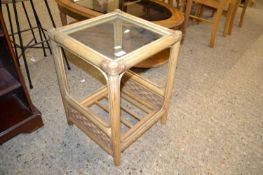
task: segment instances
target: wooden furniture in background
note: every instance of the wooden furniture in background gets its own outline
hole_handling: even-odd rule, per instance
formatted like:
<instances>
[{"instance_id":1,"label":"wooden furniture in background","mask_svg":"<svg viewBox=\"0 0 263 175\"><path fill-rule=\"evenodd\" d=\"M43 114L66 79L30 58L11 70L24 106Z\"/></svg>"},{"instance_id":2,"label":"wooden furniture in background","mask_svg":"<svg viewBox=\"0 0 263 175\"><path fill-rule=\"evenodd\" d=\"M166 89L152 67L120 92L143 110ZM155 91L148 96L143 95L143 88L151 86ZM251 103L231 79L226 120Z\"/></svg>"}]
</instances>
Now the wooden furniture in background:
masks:
<instances>
[{"instance_id":1,"label":"wooden furniture in background","mask_svg":"<svg viewBox=\"0 0 263 175\"><path fill-rule=\"evenodd\" d=\"M2 14L0 12L0 144L4 143L4 142L20 133L28 133L32 132L42 126L43 124L41 117L41 113L35 108L32 102L25 86L23 78L17 63L17 60L13 52L12 47L9 40L9 36L3 20Z\"/></svg>"},{"instance_id":2,"label":"wooden furniture in background","mask_svg":"<svg viewBox=\"0 0 263 175\"><path fill-rule=\"evenodd\" d=\"M239 25L239 27L242 27L243 25L244 16L247 8L251 2L251 0L244 0L246 1L242 4L240 4L240 6L242 9L240 20Z\"/></svg>"},{"instance_id":3,"label":"wooden furniture in background","mask_svg":"<svg viewBox=\"0 0 263 175\"><path fill-rule=\"evenodd\" d=\"M168 4L157 0L152 0L148 1L140 1L140 3L135 3L128 5L126 9L127 13L134 15L153 22L162 26L169 28L176 28L182 25L184 21L184 14L175 8ZM102 15L104 13L110 12L107 8L103 8L104 6L107 7L107 3L103 5L99 6L94 5L92 0L81 0L74 2L71 0L56 0L60 13L61 20L63 25L68 25L67 19L67 15L71 17L78 20L82 20ZM146 61L136 65L136 67L145 68L156 67L161 65L167 62L169 54L169 50L166 50L161 53L152 57L151 59L147 59ZM104 2L110 2L109 0Z\"/></svg>"},{"instance_id":4,"label":"wooden furniture in background","mask_svg":"<svg viewBox=\"0 0 263 175\"><path fill-rule=\"evenodd\" d=\"M250 4L248 5L251 7L255 5L256 4L256 0L251 0Z\"/></svg>"},{"instance_id":5,"label":"wooden furniture in background","mask_svg":"<svg viewBox=\"0 0 263 175\"><path fill-rule=\"evenodd\" d=\"M174 82L177 59L180 46L181 32L168 29L117 10L108 14L77 23L54 30L49 34L52 41L52 46L61 95L69 124L74 124L83 131L107 152L113 156L116 165L120 165L121 159L121 153L155 123L159 120L164 124L167 119L170 98L172 94L172 89ZM78 100L74 97L69 88L70 82L66 74L61 50L64 48L72 54L77 56L84 64L88 63L100 71L105 78L107 83L93 93L82 100ZM168 47L171 48L168 66L167 80L162 88L145 79L129 70L133 66L143 61ZM99 114L97 110L105 112ZM97 106L99 109L92 108Z\"/></svg>"},{"instance_id":6,"label":"wooden furniture in background","mask_svg":"<svg viewBox=\"0 0 263 175\"><path fill-rule=\"evenodd\" d=\"M241 27L243 26L244 17L246 12L247 8L251 2L251 0L245 0L244 4L240 4L240 6L242 9L242 10L239 23L238 26Z\"/></svg>"},{"instance_id":7,"label":"wooden furniture in background","mask_svg":"<svg viewBox=\"0 0 263 175\"><path fill-rule=\"evenodd\" d=\"M67 25L68 24L67 20L67 16L69 16L77 20L82 20L102 15L103 14L110 12L111 11L104 10L90 4L90 0L80 0L76 2L74 2L71 0L56 0L60 12L61 20L63 25ZM150 14L149 13L147 21L149 18L153 19L149 21L151 21L162 26L169 28L173 28L178 26L182 24L184 20L184 14L171 6L170 5L165 3L158 0L151 0L150 4L156 8L150 7L145 7L150 11L155 11ZM142 15L141 16L144 20L147 15L143 14L136 14L136 8L135 10L131 9L128 13L134 15L138 17L141 17L138 15ZM137 9L137 11L141 11L141 7L145 5L143 4L139 5L139 9ZM166 14L166 16L163 15Z\"/></svg>"},{"instance_id":8,"label":"wooden furniture in background","mask_svg":"<svg viewBox=\"0 0 263 175\"><path fill-rule=\"evenodd\" d=\"M231 15L231 20L229 28L228 34L232 34L232 32L234 24L235 17L239 6L240 7L242 8L242 9L239 22L238 26L241 27L243 26L244 17L248 6L250 5L251 1L252 0L245 0L243 4L241 4L239 0L235 0L235 2L233 3L235 3L232 16Z\"/></svg>"},{"instance_id":9,"label":"wooden furniture in background","mask_svg":"<svg viewBox=\"0 0 263 175\"><path fill-rule=\"evenodd\" d=\"M181 8L185 10L185 21L184 25L186 25L182 28L186 29L187 26L189 21L189 17L193 18L194 19L210 23L212 24L210 42L210 47L215 47L216 38L220 20L223 15L223 11L225 7L228 7L226 17L224 28L224 32L223 34L225 37L228 33L230 25L231 20L231 16L233 12L234 8L234 5L236 0L182 0L182 6ZM200 16L199 17L200 13L197 13L197 16L191 14L192 6L193 3L205 6L211 8L216 11L215 12L212 20L208 20Z\"/></svg>"}]
</instances>

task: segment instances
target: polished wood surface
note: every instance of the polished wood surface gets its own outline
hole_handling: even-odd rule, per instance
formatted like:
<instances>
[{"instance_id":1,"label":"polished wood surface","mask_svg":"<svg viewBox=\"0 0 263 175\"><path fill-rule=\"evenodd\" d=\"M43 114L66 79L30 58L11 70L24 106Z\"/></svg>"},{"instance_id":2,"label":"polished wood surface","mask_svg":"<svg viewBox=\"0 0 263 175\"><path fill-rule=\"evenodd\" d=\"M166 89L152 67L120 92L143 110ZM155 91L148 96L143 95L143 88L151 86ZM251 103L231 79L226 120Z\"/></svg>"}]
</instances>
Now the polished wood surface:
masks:
<instances>
[{"instance_id":1,"label":"polished wood surface","mask_svg":"<svg viewBox=\"0 0 263 175\"><path fill-rule=\"evenodd\" d=\"M66 16L70 16L78 20L81 20L98 16L104 14L90 9L86 8L80 5L75 3L71 0L56 0L57 3L61 14L63 16L62 19L61 18L63 24L66 25L67 23L66 19L65 18ZM157 21L151 21L162 26L169 28L173 28L178 26L182 24L184 20L184 14L171 6L170 5L160 1L156 0L151 0L154 2L168 9L171 13L172 14L171 17L165 20Z\"/></svg>"},{"instance_id":2,"label":"polished wood surface","mask_svg":"<svg viewBox=\"0 0 263 175\"><path fill-rule=\"evenodd\" d=\"M44 125L41 118L41 114L34 105L33 105L28 92L25 85L23 77L18 65L18 61L13 53L12 46L10 42L8 33L3 20L2 14L0 12L0 144L1 144L15 136L21 133L28 133L32 132L42 126Z\"/></svg>"}]
</instances>

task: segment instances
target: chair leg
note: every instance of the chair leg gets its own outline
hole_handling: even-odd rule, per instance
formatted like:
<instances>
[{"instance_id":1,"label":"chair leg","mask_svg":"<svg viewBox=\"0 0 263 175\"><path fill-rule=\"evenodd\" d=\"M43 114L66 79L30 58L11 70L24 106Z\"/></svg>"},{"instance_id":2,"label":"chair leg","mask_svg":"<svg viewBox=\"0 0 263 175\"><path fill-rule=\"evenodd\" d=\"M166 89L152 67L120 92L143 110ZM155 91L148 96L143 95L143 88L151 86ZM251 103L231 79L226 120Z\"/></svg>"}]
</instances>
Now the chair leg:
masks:
<instances>
[{"instance_id":1,"label":"chair leg","mask_svg":"<svg viewBox=\"0 0 263 175\"><path fill-rule=\"evenodd\" d=\"M28 13L25 6L24 2L22 0L22 6L25 13L26 18L31 31L33 38L35 43L37 43L37 42L33 28L29 18Z\"/></svg>"},{"instance_id":2,"label":"chair leg","mask_svg":"<svg viewBox=\"0 0 263 175\"><path fill-rule=\"evenodd\" d=\"M195 3L194 9L195 7L194 16L200 17L200 15L201 9L203 5L198 3ZM194 18L192 20L194 25L195 24L199 24L200 22L200 21Z\"/></svg>"},{"instance_id":3,"label":"chair leg","mask_svg":"<svg viewBox=\"0 0 263 175\"><path fill-rule=\"evenodd\" d=\"M228 4L229 6L227 10L227 13L225 22L223 36L226 37L229 33L231 23L231 19L234 14L235 16L235 7L233 3L230 3Z\"/></svg>"},{"instance_id":4,"label":"chair leg","mask_svg":"<svg viewBox=\"0 0 263 175\"><path fill-rule=\"evenodd\" d=\"M49 5L47 1L48 0L44 0L47 10L51 20L53 27L56 28L56 25L53 18Z\"/></svg>"},{"instance_id":5,"label":"chair leg","mask_svg":"<svg viewBox=\"0 0 263 175\"><path fill-rule=\"evenodd\" d=\"M29 87L32 89L33 87L30 74L28 67L28 66L25 54L25 50L23 44L23 42L20 30L20 25L19 23L17 10L16 5L16 0L12 0L13 7L14 11L15 17L17 28L19 39L21 49L23 61L24 61L26 73L28 78L29 83Z\"/></svg>"},{"instance_id":6,"label":"chair leg","mask_svg":"<svg viewBox=\"0 0 263 175\"><path fill-rule=\"evenodd\" d=\"M197 12L196 10L196 15L194 16L202 17L203 16L204 8L205 8L203 4L202 6L201 3L198 7ZM198 24L200 23L200 20L198 20L194 21Z\"/></svg>"},{"instance_id":7,"label":"chair leg","mask_svg":"<svg viewBox=\"0 0 263 175\"><path fill-rule=\"evenodd\" d=\"M44 42L42 34L42 29L40 25L39 26L39 21L35 8L32 0L30 0L30 2L33 12L36 22L40 38L41 45L43 50L43 53L45 57L47 56L44 44Z\"/></svg>"},{"instance_id":8,"label":"chair leg","mask_svg":"<svg viewBox=\"0 0 263 175\"><path fill-rule=\"evenodd\" d=\"M210 47L214 48L215 46L216 35L218 30L219 22L222 15L223 10L223 6L222 8L219 8L216 13L214 19L215 17L212 27L212 29L210 43Z\"/></svg>"},{"instance_id":9,"label":"chair leg","mask_svg":"<svg viewBox=\"0 0 263 175\"><path fill-rule=\"evenodd\" d=\"M33 0L30 0L31 5L33 10L33 12L35 16L37 24L39 28L43 35L44 39L44 40L41 39L44 44L45 41L50 52L51 55L52 53L51 48L49 43L48 40L48 39L43 28L38 16L33 3ZM40 38L41 37L41 33L40 34Z\"/></svg>"},{"instance_id":10,"label":"chair leg","mask_svg":"<svg viewBox=\"0 0 263 175\"><path fill-rule=\"evenodd\" d=\"M186 3L185 0L184 0L182 5L183 7L181 9L182 12L185 8L185 18L182 28L183 37L181 43L185 42L184 41L184 40L186 33L186 27L187 29L190 14L192 5L192 0L188 0Z\"/></svg>"},{"instance_id":11,"label":"chair leg","mask_svg":"<svg viewBox=\"0 0 263 175\"><path fill-rule=\"evenodd\" d=\"M53 16L52 14L48 3L47 0L44 0L46 7L48 11L48 13L50 17L53 27L56 28L56 25L54 21ZM62 49L62 53L64 58L65 58L65 60L68 70L70 70L71 69L67 58L65 53L64 49Z\"/></svg>"},{"instance_id":12,"label":"chair leg","mask_svg":"<svg viewBox=\"0 0 263 175\"><path fill-rule=\"evenodd\" d=\"M240 1L238 0L236 0L232 6L233 6L232 15L231 16L230 23L228 29L228 34L231 35L232 34L233 24L234 26L234 21L236 14L237 10L239 6Z\"/></svg>"},{"instance_id":13,"label":"chair leg","mask_svg":"<svg viewBox=\"0 0 263 175\"><path fill-rule=\"evenodd\" d=\"M245 0L243 8L241 14L239 25L239 27L242 27L243 25L244 16L247 8L251 0Z\"/></svg>"},{"instance_id":14,"label":"chair leg","mask_svg":"<svg viewBox=\"0 0 263 175\"><path fill-rule=\"evenodd\" d=\"M15 52L16 57L18 61L18 65L20 66L20 64L18 56L17 47L15 37L13 26L12 22L11 17L10 9L8 4L6 4L7 14L9 22L10 30L11 30L11 34L13 42L13 45Z\"/></svg>"}]
</instances>

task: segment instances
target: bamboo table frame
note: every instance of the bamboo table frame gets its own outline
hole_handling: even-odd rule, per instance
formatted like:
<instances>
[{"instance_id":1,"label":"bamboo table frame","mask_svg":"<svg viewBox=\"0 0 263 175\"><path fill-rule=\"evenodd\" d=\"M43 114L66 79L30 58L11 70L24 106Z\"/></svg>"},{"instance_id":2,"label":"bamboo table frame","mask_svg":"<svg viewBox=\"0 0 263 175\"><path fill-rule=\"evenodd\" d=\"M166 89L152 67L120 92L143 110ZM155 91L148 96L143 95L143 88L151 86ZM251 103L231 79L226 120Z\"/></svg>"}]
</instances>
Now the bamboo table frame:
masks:
<instances>
[{"instance_id":1,"label":"bamboo table frame","mask_svg":"<svg viewBox=\"0 0 263 175\"><path fill-rule=\"evenodd\" d=\"M74 124L87 134L93 140L107 152L113 156L115 165L120 165L121 159L121 152L123 151L146 131L155 123L159 120L165 125L168 113L169 101L172 93L172 89L174 82L177 59L182 35L180 31L174 31L133 16L118 10L95 18L94 18L67 26L51 30L49 34L51 41L55 64L62 98L67 118L69 124ZM112 59L83 44L72 38L69 34L90 26L95 26L99 24L103 24L114 19L120 19L141 27L152 32L157 33L160 38L126 54L116 59ZM70 95L68 82L64 66L64 62L62 54L62 48L69 51L87 63L91 64L102 73L107 81L107 85L103 87L83 100L79 103ZM133 66L170 46L169 70L168 71L166 86L161 88L146 80L129 70ZM88 108L95 103L109 114L109 123L102 120ZM114 23L114 43L121 44L122 32L122 26L118 22ZM121 100L122 98L137 108L144 112L143 118L134 112L122 105ZM133 125L123 119L120 111L124 111L138 122ZM128 129L126 133L121 132L121 126L123 123ZM108 106L100 103L101 99L107 99Z\"/></svg>"}]
</instances>

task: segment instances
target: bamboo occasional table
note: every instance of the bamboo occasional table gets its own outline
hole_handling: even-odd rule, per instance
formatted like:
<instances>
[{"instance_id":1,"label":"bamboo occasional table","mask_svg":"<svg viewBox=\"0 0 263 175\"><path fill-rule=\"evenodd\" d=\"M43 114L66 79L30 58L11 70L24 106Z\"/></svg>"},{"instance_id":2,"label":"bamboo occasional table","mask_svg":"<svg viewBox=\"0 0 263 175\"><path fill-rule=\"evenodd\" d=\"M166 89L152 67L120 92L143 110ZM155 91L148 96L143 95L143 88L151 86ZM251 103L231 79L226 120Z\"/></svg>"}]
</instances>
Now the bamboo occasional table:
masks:
<instances>
[{"instance_id":1,"label":"bamboo occasional table","mask_svg":"<svg viewBox=\"0 0 263 175\"><path fill-rule=\"evenodd\" d=\"M116 11L97 17L50 31L50 35L60 89L67 117L68 123L76 125L107 152L113 156L116 165L120 165L121 152L123 151L146 131L155 123L160 119L163 124L166 122L170 96L174 82L177 59L180 46L181 32L168 29L117 10ZM62 54L62 48L77 56L86 63L92 65L102 73L106 80L106 85L82 100L78 101L70 93L67 76L64 67L64 62ZM133 66L170 46L169 68L165 88L160 88L149 81L129 70ZM108 114L105 118L97 114L92 109L93 104L99 107ZM99 42L90 41L88 37L95 37ZM103 45L109 46L106 49L101 47ZM109 35L105 38L105 31ZM136 122L128 122L131 119ZM122 115L125 111L125 117Z\"/></svg>"}]
</instances>

